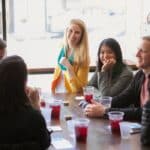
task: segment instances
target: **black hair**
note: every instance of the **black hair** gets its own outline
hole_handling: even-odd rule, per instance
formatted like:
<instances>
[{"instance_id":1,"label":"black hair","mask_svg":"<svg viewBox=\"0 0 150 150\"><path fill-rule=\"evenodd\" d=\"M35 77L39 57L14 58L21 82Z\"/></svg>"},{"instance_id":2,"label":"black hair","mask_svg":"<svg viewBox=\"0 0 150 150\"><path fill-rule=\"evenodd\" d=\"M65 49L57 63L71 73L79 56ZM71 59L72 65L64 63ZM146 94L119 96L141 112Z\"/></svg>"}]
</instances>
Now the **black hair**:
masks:
<instances>
[{"instance_id":1,"label":"black hair","mask_svg":"<svg viewBox=\"0 0 150 150\"><path fill-rule=\"evenodd\" d=\"M122 72L122 70L125 65L123 62L121 49L120 45L115 39L111 38L106 38L108 39L104 39L100 44L98 49L97 58L97 69L100 71L103 64L99 58L101 51L101 47L104 45L108 46L115 54L116 58L116 63L113 69L112 74L112 78L118 75Z\"/></svg>"},{"instance_id":2,"label":"black hair","mask_svg":"<svg viewBox=\"0 0 150 150\"><path fill-rule=\"evenodd\" d=\"M14 55L16 56L11 56L7 57L2 60L0 60L0 112L12 112L17 110L29 103L29 100L25 90L27 78L27 68L25 63L23 59L19 56Z\"/></svg>"}]
</instances>

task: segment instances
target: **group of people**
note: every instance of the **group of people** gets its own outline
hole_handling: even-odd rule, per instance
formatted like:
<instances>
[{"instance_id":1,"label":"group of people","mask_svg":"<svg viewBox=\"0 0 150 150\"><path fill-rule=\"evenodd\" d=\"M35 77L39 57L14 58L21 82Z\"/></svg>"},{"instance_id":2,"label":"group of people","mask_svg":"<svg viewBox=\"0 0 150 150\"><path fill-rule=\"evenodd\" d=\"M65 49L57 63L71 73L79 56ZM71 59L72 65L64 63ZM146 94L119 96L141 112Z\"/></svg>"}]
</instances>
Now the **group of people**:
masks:
<instances>
[{"instance_id":1,"label":"group of people","mask_svg":"<svg viewBox=\"0 0 150 150\"><path fill-rule=\"evenodd\" d=\"M114 96L121 92L125 88L126 88L132 79L133 75L132 72L123 62L121 49L119 44L116 40L112 38L104 39L100 44L97 55L97 61L96 70L90 81L88 81L88 77L90 61L89 50L88 37L87 30L85 24L82 20L78 19L74 19L70 21L69 25L64 34L64 41L58 57L57 66L55 69L53 80L51 86L52 93L61 93L59 92L75 93L82 92L82 88L87 85L93 86L95 89L95 93L97 93L101 96L102 95L107 95Z\"/></svg>"},{"instance_id":2,"label":"group of people","mask_svg":"<svg viewBox=\"0 0 150 150\"><path fill-rule=\"evenodd\" d=\"M141 140L143 144L150 144L150 140L148 140L150 136L149 132L150 128L150 123L149 119L150 115L150 82L149 84L150 76L150 36L146 36L142 38L136 55L137 59L137 66L140 70L133 76L132 70L123 62L121 47L117 40L110 38L105 39L100 43L97 54L96 69L90 80L88 78L90 59L88 39L88 35L85 23L79 19L72 19L64 34L64 39L57 62L51 86L52 93L78 93L82 92L83 87L88 85L94 87L94 93L100 96L113 96L112 101L111 108L106 108L95 100L93 98L90 104L84 101L79 104L84 110L85 115L88 117L107 117L107 112L114 110L118 110L125 113L124 119L129 120L137 120L142 122L143 127L142 129ZM51 143L50 132L47 130L45 121L40 112L38 91L36 89L27 86L27 67L23 59L19 56L6 56L6 42L0 39L0 98L1 102L0 109L0 117L1 121L0 128L0 144L10 144L26 142L35 142L41 150L46 149Z\"/></svg>"},{"instance_id":3,"label":"group of people","mask_svg":"<svg viewBox=\"0 0 150 150\"><path fill-rule=\"evenodd\" d=\"M104 39L100 44L98 49L96 69L95 72L88 82L88 74L90 61L89 54L88 43L87 30L85 25L83 21L78 19L73 19L66 30L64 38L64 42L61 49L60 54L58 58L58 63L55 71L51 89L53 93L61 92L74 93L82 92L82 88L87 85L95 87L95 93L97 93L101 96L113 96L112 101L111 108L106 109L102 104L93 99L91 104L84 101L80 101L80 105L84 110L84 112L87 117L107 117L107 113L110 111L120 111L124 112L124 120L134 120L141 121L143 125L142 132L141 140L143 144L150 144L150 140L146 139L150 135L148 131L150 130L150 123L149 119L150 115L149 111L150 107L150 89L148 89L149 82L150 78L150 36L145 36L141 38L141 41L136 53L138 72L133 76L132 72L123 61L121 49L119 43L115 39L111 38Z\"/></svg>"}]
</instances>

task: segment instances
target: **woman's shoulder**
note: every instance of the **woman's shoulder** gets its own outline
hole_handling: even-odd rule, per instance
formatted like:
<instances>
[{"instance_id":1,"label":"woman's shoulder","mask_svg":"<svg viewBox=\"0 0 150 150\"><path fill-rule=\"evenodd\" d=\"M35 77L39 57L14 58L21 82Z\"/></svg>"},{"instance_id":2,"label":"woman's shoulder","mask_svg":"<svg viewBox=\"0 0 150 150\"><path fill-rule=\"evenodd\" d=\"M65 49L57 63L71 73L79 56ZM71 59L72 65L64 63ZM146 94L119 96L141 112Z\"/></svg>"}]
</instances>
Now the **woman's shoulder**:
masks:
<instances>
[{"instance_id":1,"label":"woman's shoulder","mask_svg":"<svg viewBox=\"0 0 150 150\"><path fill-rule=\"evenodd\" d=\"M132 70L129 66L125 65L124 64L123 70L130 72L132 72Z\"/></svg>"},{"instance_id":2,"label":"woman's shoulder","mask_svg":"<svg viewBox=\"0 0 150 150\"><path fill-rule=\"evenodd\" d=\"M126 65L125 65L122 70L122 74L130 75L133 76L133 72L131 68Z\"/></svg>"},{"instance_id":3,"label":"woman's shoulder","mask_svg":"<svg viewBox=\"0 0 150 150\"><path fill-rule=\"evenodd\" d=\"M36 124L36 128L37 130L41 128L45 128L46 127L46 123L44 118L39 110L33 109L35 108L30 107L28 110L28 112L26 116L28 118L25 118L29 121L30 121L31 126L35 126Z\"/></svg>"},{"instance_id":4,"label":"woman's shoulder","mask_svg":"<svg viewBox=\"0 0 150 150\"><path fill-rule=\"evenodd\" d=\"M24 112L26 115L26 116L30 116L30 119L35 121L35 120L39 121L40 119L42 121L44 119L40 111L40 110L35 109L31 106L29 105L25 107Z\"/></svg>"}]
</instances>

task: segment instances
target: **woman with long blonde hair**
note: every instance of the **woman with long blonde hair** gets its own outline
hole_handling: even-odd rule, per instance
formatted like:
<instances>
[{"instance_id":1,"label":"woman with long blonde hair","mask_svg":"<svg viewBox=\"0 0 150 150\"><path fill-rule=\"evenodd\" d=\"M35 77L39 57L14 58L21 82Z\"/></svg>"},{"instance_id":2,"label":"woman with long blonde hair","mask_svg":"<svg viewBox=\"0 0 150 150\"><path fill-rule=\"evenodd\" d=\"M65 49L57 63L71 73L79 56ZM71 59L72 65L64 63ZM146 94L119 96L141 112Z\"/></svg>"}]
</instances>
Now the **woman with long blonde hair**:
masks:
<instances>
[{"instance_id":1,"label":"woman with long blonde hair","mask_svg":"<svg viewBox=\"0 0 150 150\"><path fill-rule=\"evenodd\" d=\"M82 91L82 87L86 85L88 81L89 63L90 63L89 52L88 40L87 31L85 24L82 20L78 19L72 19L69 24L64 34L64 41L59 54L57 62L58 62L56 69L55 67L54 77L52 82L51 89L53 93L74 93Z\"/></svg>"}]
</instances>

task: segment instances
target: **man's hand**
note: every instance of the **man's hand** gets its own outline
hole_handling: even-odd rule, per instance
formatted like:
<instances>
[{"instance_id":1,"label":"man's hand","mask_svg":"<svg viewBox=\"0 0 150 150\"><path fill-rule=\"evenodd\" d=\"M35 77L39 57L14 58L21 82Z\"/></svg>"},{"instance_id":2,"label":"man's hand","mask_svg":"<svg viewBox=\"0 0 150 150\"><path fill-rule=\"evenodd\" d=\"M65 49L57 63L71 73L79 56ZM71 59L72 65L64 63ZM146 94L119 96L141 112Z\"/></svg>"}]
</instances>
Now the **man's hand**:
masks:
<instances>
[{"instance_id":1,"label":"man's hand","mask_svg":"<svg viewBox=\"0 0 150 150\"><path fill-rule=\"evenodd\" d=\"M105 109L103 105L93 100L92 101L91 100L92 104L88 104L84 110L84 114L89 117L102 117L104 115L105 111Z\"/></svg>"}]
</instances>

